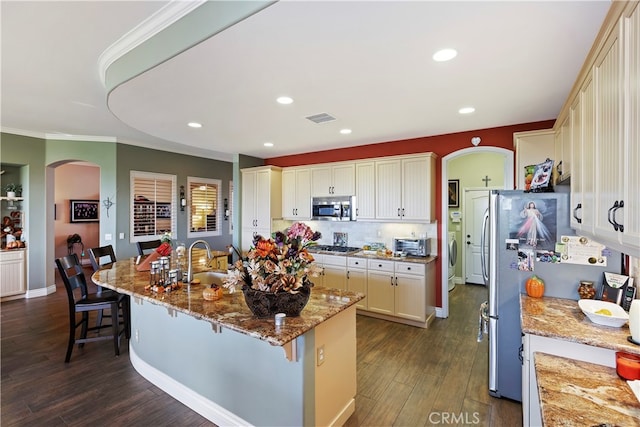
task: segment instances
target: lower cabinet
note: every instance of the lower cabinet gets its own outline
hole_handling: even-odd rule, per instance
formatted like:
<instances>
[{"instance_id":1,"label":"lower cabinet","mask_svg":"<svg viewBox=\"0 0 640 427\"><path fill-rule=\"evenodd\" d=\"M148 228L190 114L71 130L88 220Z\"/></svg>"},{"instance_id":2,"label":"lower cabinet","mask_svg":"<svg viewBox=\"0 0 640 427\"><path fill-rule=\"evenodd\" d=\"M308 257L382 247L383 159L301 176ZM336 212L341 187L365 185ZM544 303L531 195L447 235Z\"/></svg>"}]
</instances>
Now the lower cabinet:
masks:
<instances>
[{"instance_id":1,"label":"lower cabinet","mask_svg":"<svg viewBox=\"0 0 640 427\"><path fill-rule=\"evenodd\" d=\"M313 255L318 265L322 267L322 273L320 277L313 280L320 285L332 288L347 290L347 264L345 256L333 255Z\"/></svg>"},{"instance_id":2,"label":"lower cabinet","mask_svg":"<svg viewBox=\"0 0 640 427\"><path fill-rule=\"evenodd\" d=\"M0 251L0 297L7 297L22 294L26 292L26 250L18 249L19 250Z\"/></svg>"},{"instance_id":3,"label":"lower cabinet","mask_svg":"<svg viewBox=\"0 0 640 427\"><path fill-rule=\"evenodd\" d=\"M367 295L367 275L366 260L361 258L347 258L347 290L360 293ZM364 298L355 305L359 309L368 309L368 299Z\"/></svg>"},{"instance_id":4,"label":"lower cabinet","mask_svg":"<svg viewBox=\"0 0 640 427\"><path fill-rule=\"evenodd\" d=\"M425 322L435 314L435 294L431 297L430 293L434 291L433 286L434 278L427 272L433 270L433 264L425 264L379 260L369 260L367 267L367 310L372 313L404 319L414 326L425 326Z\"/></svg>"}]
</instances>

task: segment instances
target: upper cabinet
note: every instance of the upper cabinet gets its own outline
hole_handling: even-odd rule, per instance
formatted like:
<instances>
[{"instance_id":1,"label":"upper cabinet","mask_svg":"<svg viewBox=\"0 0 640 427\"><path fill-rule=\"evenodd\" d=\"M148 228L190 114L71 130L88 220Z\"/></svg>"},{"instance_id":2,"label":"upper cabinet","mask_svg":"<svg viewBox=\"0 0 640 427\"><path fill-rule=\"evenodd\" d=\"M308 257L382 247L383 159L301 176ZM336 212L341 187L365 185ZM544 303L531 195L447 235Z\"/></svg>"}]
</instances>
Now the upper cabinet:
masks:
<instances>
[{"instance_id":1,"label":"upper cabinet","mask_svg":"<svg viewBox=\"0 0 640 427\"><path fill-rule=\"evenodd\" d=\"M376 219L402 221L430 222L435 219L435 163L436 155L431 153L417 156L393 157L375 161L376 185Z\"/></svg>"},{"instance_id":2,"label":"upper cabinet","mask_svg":"<svg viewBox=\"0 0 640 427\"><path fill-rule=\"evenodd\" d=\"M241 169L242 177L242 191L241 202L242 206L241 233L241 250L246 251L250 249L253 239L256 235L271 236L271 218L281 218L282 201L281 197L282 185L282 176L281 168L269 166Z\"/></svg>"},{"instance_id":3,"label":"upper cabinet","mask_svg":"<svg viewBox=\"0 0 640 427\"><path fill-rule=\"evenodd\" d=\"M553 159L555 152L554 130L546 130L522 132L514 133L514 144L516 159L516 181L517 189L525 190L533 177L528 178L525 174L525 167L531 165L542 163L548 158Z\"/></svg>"},{"instance_id":4,"label":"upper cabinet","mask_svg":"<svg viewBox=\"0 0 640 427\"><path fill-rule=\"evenodd\" d=\"M342 196L356 196L356 220L431 222L435 219L435 190L436 156L433 152L421 154L384 157L351 162L315 165L308 168L291 167L283 169L282 207L283 218L293 220L310 218L310 205L312 197ZM304 192L308 187L311 192Z\"/></svg>"},{"instance_id":5,"label":"upper cabinet","mask_svg":"<svg viewBox=\"0 0 640 427\"><path fill-rule=\"evenodd\" d=\"M355 167L356 173L356 189L355 193L356 199L356 216L357 220L375 219L375 200L376 192L375 169L375 161L362 161L356 163Z\"/></svg>"},{"instance_id":6,"label":"upper cabinet","mask_svg":"<svg viewBox=\"0 0 640 427\"><path fill-rule=\"evenodd\" d=\"M282 215L284 219L295 220L307 220L311 218L311 197L310 170L307 168L285 168L282 173Z\"/></svg>"},{"instance_id":7,"label":"upper cabinet","mask_svg":"<svg viewBox=\"0 0 640 427\"><path fill-rule=\"evenodd\" d=\"M311 193L314 197L337 196L353 196L355 193L355 164L352 162L347 162L343 163L327 164L320 166L311 167Z\"/></svg>"},{"instance_id":8,"label":"upper cabinet","mask_svg":"<svg viewBox=\"0 0 640 427\"><path fill-rule=\"evenodd\" d=\"M613 2L601 36L596 42L592 55L588 59L571 96L562 110L556 125L556 132L563 133L563 125L568 122L571 138L571 193L572 227L580 232L625 253L640 257L640 174L637 162L640 157L640 114L639 110L640 74L640 20L637 1L631 2Z\"/></svg>"}]
</instances>

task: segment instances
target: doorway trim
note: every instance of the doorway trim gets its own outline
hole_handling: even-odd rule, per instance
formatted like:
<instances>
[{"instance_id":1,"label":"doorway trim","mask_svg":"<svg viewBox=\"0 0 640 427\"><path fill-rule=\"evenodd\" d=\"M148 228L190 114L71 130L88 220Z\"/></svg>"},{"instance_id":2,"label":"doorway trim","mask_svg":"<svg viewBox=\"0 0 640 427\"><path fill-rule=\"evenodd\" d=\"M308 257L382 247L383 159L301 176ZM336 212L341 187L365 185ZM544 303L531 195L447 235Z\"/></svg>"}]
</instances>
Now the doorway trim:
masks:
<instances>
[{"instance_id":1,"label":"doorway trim","mask_svg":"<svg viewBox=\"0 0 640 427\"><path fill-rule=\"evenodd\" d=\"M483 147L479 146L477 147L471 147L453 152L443 157L441 167L441 194L443 198L441 205L441 237L442 249L440 252L442 257L441 266L441 307L436 308L436 316L442 318L447 318L449 314L448 279L448 268L449 258L448 253L445 249L448 232L448 204L444 202L444 195L448 194L448 162L458 157L479 153L497 153L504 156L504 189L514 189L514 151L503 148L487 146Z\"/></svg>"}]
</instances>

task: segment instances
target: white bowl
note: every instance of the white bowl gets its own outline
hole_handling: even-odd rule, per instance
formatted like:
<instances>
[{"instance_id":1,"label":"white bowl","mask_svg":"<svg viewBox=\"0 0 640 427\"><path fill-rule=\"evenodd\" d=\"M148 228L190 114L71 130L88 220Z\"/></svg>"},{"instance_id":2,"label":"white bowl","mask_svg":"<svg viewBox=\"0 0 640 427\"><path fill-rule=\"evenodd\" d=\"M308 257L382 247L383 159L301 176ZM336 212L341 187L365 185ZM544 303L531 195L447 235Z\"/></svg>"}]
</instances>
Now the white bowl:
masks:
<instances>
[{"instance_id":1,"label":"white bowl","mask_svg":"<svg viewBox=\"0 0 640 427\"><path fill-rule=\"evenodd\" d=\"M620 305L611 302L588 299L579 299L578 304L583 313L593 322L597 324L614 327L621 327L628 321L629 317L628 315ZM602 309L607 309L612 313L611 316L595 313Z\"/></svg>"}]
</instances>

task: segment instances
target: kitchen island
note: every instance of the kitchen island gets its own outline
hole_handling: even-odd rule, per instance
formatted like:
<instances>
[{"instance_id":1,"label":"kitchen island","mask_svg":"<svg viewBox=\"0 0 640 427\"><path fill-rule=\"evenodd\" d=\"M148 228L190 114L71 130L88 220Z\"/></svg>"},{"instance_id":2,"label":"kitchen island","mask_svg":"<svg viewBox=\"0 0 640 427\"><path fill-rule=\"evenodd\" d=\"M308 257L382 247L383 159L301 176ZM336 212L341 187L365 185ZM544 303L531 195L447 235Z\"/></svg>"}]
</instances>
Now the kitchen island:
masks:
<instances>
[{"instance_id":1,"label":"kitchen island","mask_svg":"<svg viewBox=\"0 0 640 427\"><path fill-rule=\"evenodd\" d=\"M563 419L563 425L592 425L602 423L612 423L616 425L640 425L640 403L627 398L631 390L627 383L619 379L615 372L615 352L619 351L640 354L640 346L631 343L626 339L630 334L627 324L619 328L603 326L593 323L583 314L575 300L547 297L537 298L521 295L520 300L523 341L523 424L535 426L546 425L557 425L556 420ZM605 396L627 396L623 399L616 401L616 405L622 407L618 414L624 422L616 423L619 418L611 419L585 418L585 414L605 414L614 406Z\"/></svg>"},{"instance_id":2,"label":"kitchen island","mask_svg":"<svg viewBox=\"0 0 640 427\"><path fill-rule=\"evenodd\" d=\"M142 376L180 401L218 425L342 425L355 410L356 372L355 305L363 296L356 293L328 288L313 287L309 302L300 316L286 318L285 325L277 328L273 318L259 319L251 314L240 291L230 295L226 290L221 300L207 301L202 298L203 285L193 285L165 294L157 294L144 289L149 281L149 272L138 272L132 259L119 261L96 272L92 277L94 283L131 296L131 336L129 351L132 365Z\"/></svg>"}]
</instances>

